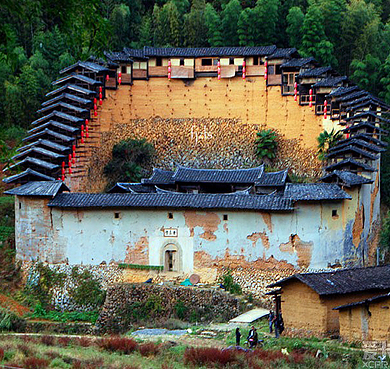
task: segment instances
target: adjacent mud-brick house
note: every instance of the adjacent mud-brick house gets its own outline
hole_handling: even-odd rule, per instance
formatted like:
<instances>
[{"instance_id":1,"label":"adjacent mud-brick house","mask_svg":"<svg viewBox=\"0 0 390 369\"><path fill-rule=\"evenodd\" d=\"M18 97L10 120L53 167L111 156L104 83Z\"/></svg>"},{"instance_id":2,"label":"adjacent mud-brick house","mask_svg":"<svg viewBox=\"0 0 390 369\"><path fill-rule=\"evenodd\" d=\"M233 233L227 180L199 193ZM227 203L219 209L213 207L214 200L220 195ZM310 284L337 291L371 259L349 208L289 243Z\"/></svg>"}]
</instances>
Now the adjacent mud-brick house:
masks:
<instances>
[{"instance_id":1,"label":"adjacent mud-brick house","mask_svg":"<svg viewBox=\"0 0 390 369\"><path fill-rule=\"evenodd\" d=\"M334 308L339 312L339 318L340 334L341 338L351 341L367 340L374 341L390 341L390 293L386 294L383 294L359 301L339 306Z\"/></svg>"},{"instance_id":2,"label":"adjacent mud-brick house","mask_svg":"<svg viewBox=\"0 0 390 369\"><path fill-rule=\"evenodd\" d=\"M297 274L267 286L271 288L280 287L281 291L277 295L281 294L281 306L285 327L292 331L297 330L320 334L337 334L340 329L339 312L333 309L338 306L348 304L385 293L390 292L390 265L377 267L355 268L326 272Z\"/></svg>"},{"instance_id":3,"label":"adjacent mud-brick house","mask_svg":"<svg viewBox=\"0 0 390 369\"><path fill-rule=\"evenodd\" d=\"M308 58L295 58L288 61L280 65L280 69L282 72L282 95L294 95L294 90L295 84L297 81L296 77L300 74L310 69L314 68L317 64L314 58L310 57Z\"/></svg>"},{"instance_id":4,"label":"adjacent mud-brick house","mask_svg":"<svg viewBox=\"0 0 390 369\"><path fill-rule=\"evenodd\" d=\"M295 48L278 48L274 53L266 57L267 65L267 76L268 74L267 83L268 86L282 86L282 71L281 66L286 62L292 58L300 56Z\"/></svg>"},{"instance_id":5,"label":"adjacent mud-brick house","mask_svg":"<svg viewBox=\"0 0 390 369\"><path fill-rule=\"evenodd\" d=\"M131 85L133 80L133 59L124 51L120 52L106 52L104 53L107 59L112 63L110 67L110 71L108 74L109 77L106 81L106 86L109 88L117 89L120 75L121 80L121 84L127 85ZM136 72L135 76L138 77Z\"/></svg>"}]
</instances>

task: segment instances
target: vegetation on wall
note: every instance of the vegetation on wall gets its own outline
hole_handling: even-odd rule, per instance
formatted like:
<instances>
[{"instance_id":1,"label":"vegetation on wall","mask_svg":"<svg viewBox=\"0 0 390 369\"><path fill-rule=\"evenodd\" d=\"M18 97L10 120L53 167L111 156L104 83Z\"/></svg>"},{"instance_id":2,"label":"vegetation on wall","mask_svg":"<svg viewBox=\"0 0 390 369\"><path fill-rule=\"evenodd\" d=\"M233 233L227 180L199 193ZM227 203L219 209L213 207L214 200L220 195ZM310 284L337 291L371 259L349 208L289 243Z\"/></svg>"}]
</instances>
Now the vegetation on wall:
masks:
<instances>
[{"instance_id":1,"label":"vegetation on wall","mask_svg":"<svg viewBox=\"0 0 390 369\"><path fill-rule=\"evenodd\" d=\"M329 132L325 130L321 132L317 139L318 143L318 152L317 152L319 160L325 160L328 152L330 148L334 147L337 143L337 142L343 138L343 136L342 132L340 132L333 129Z\"/></svg>"},{"instance_id":2,"label":"vegetation on wall","mask_svg":"<svg viewBox=\"0 0 390 369\"><path fill-rule=\"evenodd\" d=\"M104 174L109 178L109 186L113 186L117 182L139 182L141 178L146 176L150 167L153 156L155 152L154 146L145 139L126 139L113 146L111 161L104 167Z\"/></svg>"},{"instance_id":3,"label":"vegetation on wall","mask_svg":"<svg viewBox=\"0 0 390 369\"><path fill-rule=\"evenodd\" d=\"M269 164L271 160L275 158L276 154L277 144L277 137L275 132L271 129L267 130L262 130L256 133L257 137L255 141L255 153L257 157L268 164Z\"/></svg>"}]
</instances>

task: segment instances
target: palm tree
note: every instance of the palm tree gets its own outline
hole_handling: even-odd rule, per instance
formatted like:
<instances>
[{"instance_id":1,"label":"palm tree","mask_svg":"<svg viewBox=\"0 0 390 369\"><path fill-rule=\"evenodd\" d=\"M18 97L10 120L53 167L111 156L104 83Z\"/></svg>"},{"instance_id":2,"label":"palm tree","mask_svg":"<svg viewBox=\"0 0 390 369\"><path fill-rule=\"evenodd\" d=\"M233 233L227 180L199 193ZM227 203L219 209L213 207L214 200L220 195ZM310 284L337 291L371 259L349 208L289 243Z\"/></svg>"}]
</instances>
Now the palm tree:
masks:
<instances>
[{"instance_id":1,"label":"palm tree","mask_svg":"<svg viewBox=\"0 0 390 369\"><path fill-rule=\"evenodd\" d=\"M339 140L343 138L343 133L340 131L336 131L333 129L329 132L325 131L321 133L317 139L318 143L318 151L317 153L318 157L321 161L325 160L327 154L329 149L335 146Z\"/></svg>"},{"instance_id":2,"label":"palm tree","mask_svg":"<svg viewBox=\"0 0 390 369\"><path fill-rule=\"evenodd\" d=\"M264 130L257 132L257 138L255 141L256 146L255 151L256 156L264 161L269 163L276 155L277 143L276 139L277 139L276 133L270 129L268 130Z\"/></svg>"}]
</instances>

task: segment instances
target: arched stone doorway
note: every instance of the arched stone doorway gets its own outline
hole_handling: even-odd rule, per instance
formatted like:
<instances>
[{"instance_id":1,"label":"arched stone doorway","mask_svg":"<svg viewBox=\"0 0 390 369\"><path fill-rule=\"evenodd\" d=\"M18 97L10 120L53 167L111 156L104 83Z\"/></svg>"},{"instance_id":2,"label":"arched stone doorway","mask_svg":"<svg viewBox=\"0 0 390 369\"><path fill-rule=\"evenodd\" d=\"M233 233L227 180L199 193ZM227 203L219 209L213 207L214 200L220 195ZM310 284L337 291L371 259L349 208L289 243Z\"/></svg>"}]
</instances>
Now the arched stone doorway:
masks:
<instances>
[{"instance_id":1,"label":"arched stone doorway","mask_svg":"<svg viewBox=\"0 0 390 369\"><path fill-rule=\"evenodd\" d=\"M173 243L168 243L163 247L162 252L162 263L164 266L164 271L167 272L180 272L182 268L181 267L181 252L179 246Z\"/></svg>"}]
</instances>

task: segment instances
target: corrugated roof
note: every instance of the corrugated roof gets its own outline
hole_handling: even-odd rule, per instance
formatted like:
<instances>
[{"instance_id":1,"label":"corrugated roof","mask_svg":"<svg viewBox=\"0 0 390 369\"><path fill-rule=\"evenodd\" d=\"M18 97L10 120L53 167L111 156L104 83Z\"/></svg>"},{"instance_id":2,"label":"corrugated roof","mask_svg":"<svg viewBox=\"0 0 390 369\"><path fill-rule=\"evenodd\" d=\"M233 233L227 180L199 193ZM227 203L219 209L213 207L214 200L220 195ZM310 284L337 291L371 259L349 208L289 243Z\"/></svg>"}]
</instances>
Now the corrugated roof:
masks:
<instances>
[{"instance_id":1,"label":"corrugated roof","mask_svg":"<svg viewBox=\"0 0 390 369\"><path fill-rule=\"evenodd\" d=\"M310 69L305 71L298 75L298 78L307 77L317 77L322 75L332 70L333 69L329 66L325 67L322 67Z\"/></svg>"},{"instance_id":2,"label":"corrugated roof","mask_svg":"<svg viewBox=\"0 0 390 369\"><path fill-rule=\"evenodd\" d=\"M24 171L15 175L4 178L3 181L5 183L12 183L27 182L37 180L44 180L48 181L55 180L54 178L38 172L29 168Z\"/></svg>"},{"instance_id":3,"label":"corrugated roof","mask_svg":"<svg viewBox=\"0 0 390 369\"><path fill-rule=\"evenodd\" d=\"M275 196L267 195L263 196L257 195L195 194L178 193L166 194L138 194L130 193L98 194L71 193L67 194L58 194L49 204L50 207L73 208L160 208L166 209L170 208L191 209L224 209L247 210L284 211L293 211L293 203L291 199Z\"/></svg>"},{"instance_id":4,"label":"corrugated roof","mask_svg":"<svg viewBox=\"0 0 390 369\"><path fill-rule=\"evenodd\" d=\"M20 186L4 192L4 193L9 195L28 196L50 197L54 197L59 193L63 191L71 191L62 181L55 180L53 181L42 181L30 182Z\"/></svg>"},{"instance_id":5,"label":"corrugated roof","mask_svg":"<svg viewBox=\"0 0 390 369\"><path fill-rule=\"evenodd\" d=\"M326 171L331 171L335 170L339 168L342 168L346 166L354 166L358 168L362 168L365 170L363 171L375 172L376 170L372 167L366 164L359 161L355 160L352 158L348 158L343 160L336 163L330 165L325 168Z\"/></svg>"},{"instance_id":6,"label":"corrugated roof","mask_svg":"<svg viewBox=\"0 0 390 369\"><path fill-rule=\"evenodd\" d=\"M67 93L63 93L59 95L58 95L55 97L42 103L42 106L47 106L55 103L59 101L62 101L62 99L67 99L72 101L77 102L84 105L88 105L92 103L92 101L91 100L82 98L72 94Z\"/></svg>"},{"instance_id":7,"label":"corrugated roof","mask_svg":"<svg viewBox=\"0 0 390 369\"><path fill-rule=\"evenodd\" d=\"M336 184L322 183L287 183L285 188L284 197L290 198L297 201L315 201L336 200L351 199L351 197Z\"/></svg>"},{"instance_id":8,"label":"corrugated roof","mask_svg":"<svg viewBox=\"0 0 390 369\"><path fill-rule=\"evenodd\" d=\"M66 90L71 90L69 91L80 93L88 96L92 96L96 95L96 92L82 87L77 85L71 84L67 84L65 85L60 87L52 91L51 91L44 96L48 97L53 96L59 94L57 93L61 93Z\"/></svg>"},{"instance_id":9,"label":"corrugated roof","mask_svg":"<svg viewBox=\"0 0 390 369\"><path fill-rule=\"evenodd\" d=\"M164 184L172 184L175 182L172 178L174 174L174 172L173 171L169 171L156 168L155 169L154 167L152 176L150 178L146 178L141 180L141 183L148 184L157 184L155 185Z\"/></svg>"},{"instance_id":10,"label":"corrugated roof","mask_svg":"<svg viewBox=\"0 0 390 369\"><path fill-rule=\"evenodd\" d=\"M286 62L281 65L281 68L300 68L312 62L315 62L315 60L313 57L309 57L307 58L303 58L293 59Z\"/></svg>"},{"instance_id":11,"label":"corrugated roof","mask_svg":"<svg viewBox=\"0 0 390 369\"><path fill-rule=\"evenodd\" d=\"M93 86L96 85L102 85L102 82L98 81L81 74L75 73L71 73L71 74L64 76L57 80L52 82L52 85L56 85L61 84L65 82L70 80L75 79L77 80Z\"/></svg>"},{"instance_id":12,"label":"corrugated roof","mask_svg":"<svg viewBox=\"0 0 390 369\"><path fill-rule=\"evenodd\" d=\"M384 266L346 269L328 272L309 273L297 274L281 280L268 286L271 288L279 286L284 287L289 281L298 280L307 285L320 295L326 295L341 294L365 291L374 290L390 290L390 265L386 265Z\"/></svg>"},{"instance_id":13,"label":"corrugated roof","mask_svg":"<svg viewBox=\"0 0 390 369\"><path fill-rule=\"evenodd\" d=\"M335 310L342 310L346 308L349 308L363 305L367 305L371 303L374 303L379 302L384 300L388 300L390 297L390 293L387 293L387 294L375 296L364 300L347 304L338 306L332 309Z\"/></svg>"},{"instance_id":14,"label":"corrugated roof","mask_svg":"<svg viewBox=\"0 0 390 369\"><path fill-rule=\"evenodd\" d=\"M352 144L350 145L344 146L338 149L328 153L325 158L333 158L338 156L347 152L352 152L358 154L363 157L371 160L375 160L379 158L378 156L371 153L365 150L358 148Z\"/></svg>"},{"instance_id":15,"label":"corrugated roof","mask_svg":"<svg viewBox=\"0 0 390 369\"><path fill-rule=\"evenodd\" d=\"M343 186L349 187L358 185L367 184L373 183L373 180L367 178L348 171L336 170L334 170L334 171L322 177L320 180L325 182L338 180L336 181L340 182Z\"/></svg>"},{"instance_id":16,"label":"corrugated roof","mask_svg":"<svg viewBox=\"0 0 390 369\"><path fill-rule=\"evenodd\" d=\"M285 185L287 177L288 171L288 169L276 172L263 172L263 173L260 178L255 184L257 186L281 186Z\"/></svg>"},{"instance_id":17,"label":"corrugated roof","mask_svg":"<svg viewBox=\"0 0 390 369\"><path fill-rule=\"evenodd\" d=\"M181 167L178 168L172 178L176 182L198 182L221 183L244 183L253 184L259 179L262 174L264 170L264 165L255 168L247 169L234 169L230 170L222 169L197 169Z\"/></svg>"},{"instance_id":18,"label":"corrugated roof","mask_svg":"<svg viewBox=\"0 0 390 369\"><path fill-rule=\"evenodd\" d=\"M270 46L246 47L226 47L182 48L162 48L146 46L144 48L144 55L147 56L176 57L214 57L233 56L265 56L270 55L276 51L276 45L272 45Z\"/></svg>"},{"instance_id":19,"label":"corrugated roof","mask_svg":"<svg viewBox=\"0 0 390 369\"><path fill-rule=\"evenodd\" d=\"M55 110L49 114L38 119L32 122L31 125L36 125L49 119L53 117L57 117L71 122L76 123L84 121L84 119L71 115L61 112Z\"/></svg>"},{"instance_id":20,"label":"corrugated roof","mask_svg":"<svg viewBox=\"0 0 390 369\"><path fill-rule=\"evenodd\" d=\"M348 80L348 77L346 76L338 76L336 77L331 77L325 78L318 82L313 85L315 87L332 87L338 85L338 84L347 80Z\"/></svg>"},{"instance_id":21,"label":"corrugated roof","mask_svg":"<svg viewBox=\"0 0 390 369\"><path fill-rule=\"evenodd\" d=\"M70 137L53 131L47 128L45 128L45 129L34 134L26 137L21 141L27 141L27 142L35 139L39 137L45 136L49 136L54 138L68 143L73 141L74 139L74 137Z\"/></svg>"}]
</instances>

